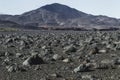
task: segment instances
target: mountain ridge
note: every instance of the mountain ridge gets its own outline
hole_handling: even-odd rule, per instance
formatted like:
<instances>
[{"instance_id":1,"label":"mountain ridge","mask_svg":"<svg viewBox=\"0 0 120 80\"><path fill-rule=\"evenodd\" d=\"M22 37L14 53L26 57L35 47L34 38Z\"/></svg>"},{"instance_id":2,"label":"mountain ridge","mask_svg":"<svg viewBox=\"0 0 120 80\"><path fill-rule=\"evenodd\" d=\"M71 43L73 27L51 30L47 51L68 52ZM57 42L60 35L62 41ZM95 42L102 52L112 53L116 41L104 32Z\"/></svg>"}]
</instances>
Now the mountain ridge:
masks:
<instances>
[{"instance_id":1,"label":"mountain ridge","mask_svg":"<svg viewBox=\"0 0 120 80\"><path fill-rule=\"evenodd\" d=\"M77 28L94 29L108 29L112 27L113 28L120 28L120 19L118 19L106 16L101 15L97 16L91 15L93 14L88 14L83 12L70 7L62 4L56 3L52 4L51 4L43 6L39 8L38 9L23 13L24 14L18 15L0 15L0 20L6 20L14 22L21 25L37 27L50 28Z\"/></svg>"}]
</instances>

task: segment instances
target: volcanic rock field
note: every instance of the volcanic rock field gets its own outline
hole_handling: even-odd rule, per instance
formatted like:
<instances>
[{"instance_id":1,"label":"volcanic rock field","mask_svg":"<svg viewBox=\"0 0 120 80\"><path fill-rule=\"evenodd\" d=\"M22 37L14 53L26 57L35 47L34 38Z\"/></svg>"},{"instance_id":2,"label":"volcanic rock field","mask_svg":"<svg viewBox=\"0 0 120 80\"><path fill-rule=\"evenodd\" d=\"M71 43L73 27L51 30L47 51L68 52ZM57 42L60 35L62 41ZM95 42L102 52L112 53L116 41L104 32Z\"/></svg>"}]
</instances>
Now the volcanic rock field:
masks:
<instances>
[{"instance_id":1,"label":"volcanic rock field","mask_svg":"<svg viewBox=\"0 0 120 80\"><path fill-rule=\"evenodd\" d=\"M0 32L0 80L120 80L120 32L118 31L14 31L12 32L7 31L3 32Z\"/></svg>"}]
</instances>

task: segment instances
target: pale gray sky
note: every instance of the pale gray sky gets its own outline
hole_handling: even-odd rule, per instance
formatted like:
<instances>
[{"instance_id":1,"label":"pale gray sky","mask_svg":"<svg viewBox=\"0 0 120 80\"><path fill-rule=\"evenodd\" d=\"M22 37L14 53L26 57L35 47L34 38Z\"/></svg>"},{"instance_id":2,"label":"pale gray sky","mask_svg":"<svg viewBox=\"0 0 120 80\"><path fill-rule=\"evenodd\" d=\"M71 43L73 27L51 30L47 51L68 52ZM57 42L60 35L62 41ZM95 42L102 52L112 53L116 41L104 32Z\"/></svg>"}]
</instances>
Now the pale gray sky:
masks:
<instances>
[{"instance_id":1,"label":"pale gray sky","mask_svg":"<svg viewBox=\"0 0 120 80\"><path fill-rule=\"evenodd\" d=\"M120 18L120 0L0 0L0 13L9 14L21 14L27 11L29 11L35 9L36 9L47 4L58 3L64 4L69 6L73 8L75 8L79 10L90 14L99 15L106 15L112 17Z\"/></svg>"}]
</instances>

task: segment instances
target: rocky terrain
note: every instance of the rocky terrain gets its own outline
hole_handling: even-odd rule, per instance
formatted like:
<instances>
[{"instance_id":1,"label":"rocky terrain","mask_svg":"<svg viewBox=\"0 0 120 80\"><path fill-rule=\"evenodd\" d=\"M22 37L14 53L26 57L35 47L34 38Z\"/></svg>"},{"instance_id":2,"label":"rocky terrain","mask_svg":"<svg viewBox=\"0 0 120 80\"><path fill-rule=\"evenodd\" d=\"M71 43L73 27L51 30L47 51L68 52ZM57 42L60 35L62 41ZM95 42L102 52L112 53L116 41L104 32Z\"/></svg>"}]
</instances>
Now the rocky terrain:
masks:
<instances>
[{"instance_id":1,"label":"rocky terrain","mask_svg":"<svg viewBox=\"0 0 120 80\"><path fill-rule=\"evenodd\" d=\"M105 29L109 29L113 30L115 27L115 29L119 29L120 27L120 19L113 18L102 15L94 16L96 15L88 14L86 13L75 9L65 5L57 3L53 3L53 4L46 5L34 10L27 12L24 13L20 15L0 15L0 20L7 21L5 20L13 22L20 25L20 26L24 26L22 27L30 29L32 28L33 29L43 28L48 29L74 29L78 28L84 30L82 29L86 30L90 30L99 29L97 30Z\"/></svg>"},{"instance_id":2,"label":"rocky terrain","mask_svg":"<svg viewBox=\"0 0 120 80\"><path fill-rule=\"evenodd\" d=\"M70 31L15 31L13 32L0 32L0 80L120 80L120 70L119 72L120 66L120 32L118 31L107 31L109 32L104 31L100 32L100 31Z\"/></svg>"}]
</instances>

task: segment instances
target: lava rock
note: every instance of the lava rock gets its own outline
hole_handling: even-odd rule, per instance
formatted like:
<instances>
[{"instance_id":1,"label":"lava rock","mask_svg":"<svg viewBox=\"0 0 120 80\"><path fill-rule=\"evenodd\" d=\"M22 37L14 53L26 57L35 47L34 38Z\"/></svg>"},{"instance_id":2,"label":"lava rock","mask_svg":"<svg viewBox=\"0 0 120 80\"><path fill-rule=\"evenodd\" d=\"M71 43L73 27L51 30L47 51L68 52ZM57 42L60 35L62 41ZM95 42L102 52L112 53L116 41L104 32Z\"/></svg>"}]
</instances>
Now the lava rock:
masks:
<instances>
[{"instance_id":1,"label":"lava rock","mask_svg":"<svg viewBox=\"0 0 120 80\"><path fill-rule=\"evenodd\" d=\"M92 55L93 54L97 54L98 53L98 49L99 48L95 47L94 48L90 50L89 54Z\"/></svg>"},{"instance_id":2,"label":"lava rock","mask_svg":"<svg viewBox=\"0 0 120 80\"><path fill-rule=\"evenodd\" d=\"M100 63L102 64L97 64L96 67L96 69L109 69L109 65L108 64L104 64Z\"/></svg>"},{"instance_id":3,"label":"lava rock","mask_svg":"<svg viewBox=\"0 0 120 80\"><path fill-rule=\"evenodd\" d=\"M20 70L19 66L17 64L13 64L13 65L6 66L7 71L10 72L15 72Z\"/></svg>"},{"instance_id":4,"label":"lava rock","mask_svg":"<svg viewBox=\"0 0 120 80\"><path fill-rule=\"evenodd\" d=\"M63 59L63 62L68 63L71 61L69 58L65 58L67 59Z\"/></svg>"},{"instance_id":5,"label":"lava rock","mask_svg":"<svg viewBox=\"0 0 120 80\"><path fill-rule=\"evenodd\" d=\"M89 70L89 66L85 64L81 64L76 68L74 70L75 74L77 72L81 72L88 71Z\"/></svg>"},{"instance_id":6,"label":"lava rock","mask_svg":"<svg viewBox=\"0 0 120 80\"><path fill-rule=\"evenodd\" d=\"M37 55L39 54L34 54L36 55L33 55L26 59L23 63L23 65L27 66L34 65L43 64L44 62L42 58Z\"/></svg>"},{"instance_id":7,"label":"lava rock","mask_svg":"<svg viewBox=\"0 0 120 80\"><path fill-rule=\"evenodd\" d=\"M16 53L16 57L18 58L22 56L22 54L20 53Z\"/></svg>"},{"instance_id":8,"label":"lava rock","mask_svg":"<svg viewBox=\"0 0 120 80\"><path fill-rule=\"evenodd\" d=\"M62 56L58 54L54 54L52 59L55 60L61 60L62 58Z\"/></svg>"},{"instance_id":9,"label":"lava rock","mask_svg":"<svg viewBox=\"0 0 120 80\"><path fill-rule=\"evenodd\" d=\"M99 53L106 53L108 51L104 49L103 50L99 50Z\"/></svg>"},{"instance_id":10,"label":"lava rock","mask_svg":"<svg viewBox=\"0 0 120 80\"><path fill-rule=\"evenodd\" d=\"M5 56L5 52L4 51L0 51L0 57L4 57Z\"/></svg>"},{"instance_id":11,"label":"lava rock","mask_svg":"<svg viewBox=\"0 0 120 80\"><path fill-rule=\"evenodd\" d=\"M113 62L113 64L118 65L120 65L120 59L118 58L116 58Z\"/></svg>"},{"instance_id":12,"label":"lava rock","mask_svg":"<svg viewBox=\"0 0 120 80\"><path fill-rule=\"evenodd\" d=\"M76 49L74 45L70 45L65 47L64 46L64 50L65 54L67 52L76 52L77 49Z\"/></svg>"}]
</instances>

